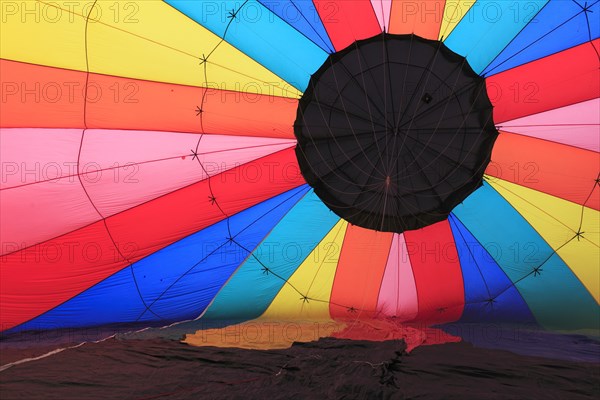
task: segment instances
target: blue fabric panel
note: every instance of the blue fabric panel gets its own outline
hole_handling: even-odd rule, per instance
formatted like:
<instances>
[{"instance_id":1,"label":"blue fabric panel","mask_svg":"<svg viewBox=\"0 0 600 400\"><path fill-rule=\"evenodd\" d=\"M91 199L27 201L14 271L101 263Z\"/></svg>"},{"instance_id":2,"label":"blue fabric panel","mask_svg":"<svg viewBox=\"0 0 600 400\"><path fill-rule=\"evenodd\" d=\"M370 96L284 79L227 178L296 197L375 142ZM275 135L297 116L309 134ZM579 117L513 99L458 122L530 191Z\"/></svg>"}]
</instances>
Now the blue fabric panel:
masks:
<instances>
[{"instance_id":1,"label":"blue fabric panel","mask_svg":"<svg viewBox=\"0 0 600 400\"><path fill-rule=\"evenodd\" d=\"M59 306L24 324L15 327L12 331L92 326L112 323L151 322L167 322L195 318L203 311L221 287L236 269L246 259L248 252L228 240L230 230L235 241L245 248L254 249L282 218L309 190L306 184L234 215L230 219L221 221L156 252L111 276Z\"/></svg>"},{"instance_id":2,"label":"blue fabric panel","mask_svg":"<svg viewBox=\"0 0 600 400\"><path fill-rule=\"evenodd\" d=\"M534 0L525 2L486 0L477 0L450 34L443 42L456 53L466 57L470 65L476 73L481 73L512 40L536 15L544 6L548 0Z\"/></svg>"},{"instance_id":3,"label":"blue fabric panel","mask_svg":"<svg viewBox=\"0 0 600 400\"><path fill-rule=\"evenodd\" d=\"M462 271L465 293L465 305L463 314L461 322L509 322L534 323L535 321L523 298L510 280L483 246L473 236L456 217L451 214L449 220L455 241Z\"/></svg>"},{"instance_id":4,"label":"blue fabric panel","mask_svg":"<svg viewBox=\"0 0 600 400\"><path fill-rule=\"evenodd\" d=\"M339 220L339 217L328 209L312 191L288 213L259 247L255 250L256 258L250 257L240 268L217 296L203 318L210 319L228 319L249 320L260 316L267 308L285 283L315 247L320 242ZM265 266L273 272L266 273L263 269Z\"/></svg>"},{"instance_id":5,"label":"blue fabric panel","mask_svg":"<svg viewBox=\"0 0 600 400\"><path fill-rule=\"evenodd\" d=\"M321 19L312 1L308 0L259 0L265 7L292 26L328 53L333 53L335 50L322 23Z\"/></svg>"},{"instance_id":6,"label":"blue fabric panel","mask_svg":"<svg viewBox=\"0 0 600 400\"><path fill-rule=\"evenodd\" d=\"M600 0L589 1L586 9L586 2L570 0L568 1L550 1L539 13L484 71L485 75L497 74L503 71L561 51L600 37Z\"/></svg>"},{"instance_id":7,"label":"blue fabric panel","mask_svg":"<svg viewBox=\"0 0 600 400\"><path fill-rule=\"evenodd\" d=\"M489 184L485 184L472 194L460 205L452 211L460 221L487 250L511 281L515 283L517 289L526 302L537 322L543 327L553 329L600 329L600 308L593 297L565 263L524 218L497 192ZM533 271L542 265L538 273Z\"/></svg>"}]
</instances>

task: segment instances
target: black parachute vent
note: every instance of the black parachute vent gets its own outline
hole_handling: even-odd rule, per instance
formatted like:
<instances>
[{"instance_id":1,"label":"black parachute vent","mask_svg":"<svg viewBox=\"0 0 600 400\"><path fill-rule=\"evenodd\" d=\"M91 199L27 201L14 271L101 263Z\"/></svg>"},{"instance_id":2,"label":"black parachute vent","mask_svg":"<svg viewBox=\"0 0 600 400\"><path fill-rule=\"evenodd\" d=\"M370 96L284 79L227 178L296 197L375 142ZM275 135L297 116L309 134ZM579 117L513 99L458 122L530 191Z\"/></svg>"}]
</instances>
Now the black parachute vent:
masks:
<instances>
[{"instance_id":1,"label":"black parachute vent","mask_svg":"<svg viewBox=\"0 0 600 400\"><path fill-rule=\"evenodd\" d=\"M353 224L374 230L399 232L421 228L445 219L454 208L482 184L483 173L490 160L493 145L498 134L492 115L492 105L487 95L485 80L472 70L465 58L454 53L441 42L421 38L415 35L396 35L384 33L369 39L357 41L342 51L331 55L312 77L299 105L294 130L297 141L296 153L302 174L325 204L338 215Z\"/></svg>"}]
</instances>

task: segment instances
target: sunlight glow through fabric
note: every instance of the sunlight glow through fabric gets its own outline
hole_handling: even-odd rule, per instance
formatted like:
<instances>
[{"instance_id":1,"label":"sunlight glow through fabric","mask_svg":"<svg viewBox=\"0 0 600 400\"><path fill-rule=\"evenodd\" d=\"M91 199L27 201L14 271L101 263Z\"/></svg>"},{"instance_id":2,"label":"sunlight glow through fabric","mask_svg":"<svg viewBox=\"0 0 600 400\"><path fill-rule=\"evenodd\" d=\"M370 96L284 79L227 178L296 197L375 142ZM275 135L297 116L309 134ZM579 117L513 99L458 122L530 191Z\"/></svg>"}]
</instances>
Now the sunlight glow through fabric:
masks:
<instances>
[{"instance_id":1,"label":"sunlight glow through fabric","mask_svg":"<svg viewBox=\"0 0 600 400\"><path fill-rule=\"evenodd\" d=\"M197 0L0 1L0 159L0 326L4 334L35 330L123 325L134 327L161 326L179 321L332 320L381 318L430 323L471 322L527 323L550 329L600 329L600 152L599 0L466 1L346 0L201 1Z\"/></svg>"}]
</instances>

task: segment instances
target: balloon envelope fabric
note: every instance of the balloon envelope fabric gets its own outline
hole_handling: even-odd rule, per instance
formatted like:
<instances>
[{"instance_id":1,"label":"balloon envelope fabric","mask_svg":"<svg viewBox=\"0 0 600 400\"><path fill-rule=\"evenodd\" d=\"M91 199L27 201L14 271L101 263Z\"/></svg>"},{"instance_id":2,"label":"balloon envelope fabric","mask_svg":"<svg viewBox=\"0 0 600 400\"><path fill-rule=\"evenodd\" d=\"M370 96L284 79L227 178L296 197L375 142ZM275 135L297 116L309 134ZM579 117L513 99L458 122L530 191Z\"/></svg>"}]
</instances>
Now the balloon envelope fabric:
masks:
<instances>
[{"instance_id":1,"label":"balloon envelope fabric","mask_svg":"<svg viewBox=\"0 0 600 400\"><path fill-rule=\"evenodd\" d=\"M264 317L293 320L393 317L400 321L439 323L458 321L532 323L548 329L600 329L599 100L600 1L534 0L528 2L363 0L194 1L190 0L96 1L1 1L0 69L2 83L1 148L1 329L6 332L119 324L161 325L193 319L244 321ZM417 223L391 222L400 215L411 215ZM302 158L305 144L319 156ZM358 219L343 210L351 209L364 214ZM338 190L329 198L323 193L334 185ZM310 114L301 103L315 104ZM394 169L378 175L384 165Z\"/></svg>"}]
</instances>

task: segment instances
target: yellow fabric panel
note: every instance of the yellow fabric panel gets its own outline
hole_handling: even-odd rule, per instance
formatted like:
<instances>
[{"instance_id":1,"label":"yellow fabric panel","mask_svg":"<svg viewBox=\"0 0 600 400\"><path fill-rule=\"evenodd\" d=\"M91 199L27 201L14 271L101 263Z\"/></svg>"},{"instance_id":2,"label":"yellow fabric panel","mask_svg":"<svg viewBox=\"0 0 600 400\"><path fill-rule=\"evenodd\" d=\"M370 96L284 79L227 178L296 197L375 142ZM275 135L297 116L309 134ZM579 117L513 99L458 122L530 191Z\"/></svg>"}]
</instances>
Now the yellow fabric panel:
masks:
<instances>
[{"instance_id":1,"label":"yellow fabric panel","mask_svg":"<svg viewBox=\"0 0 600 400\"><path fill-rule=\"evenodd\" d=\"M439 39L443 38L441 37L447 38L455 27L469 10L475 2L475 0L446 0L446 2L441 24L440 31Z\"/></svg>"},{"instance_id":2,"label":"yellow fabric panel","mask_svg":"<svg viewBox=\"0 0 600 400\"><path fill-rule=\"evenodd\" d=\"M596 300L600 304L600 212L587 207L583 207L583 214L582 237L574 239L560 249L562 245L574 237L579 228L581 218L582 206L562 199L499 179L488 181L536 230L553 249L559 249L557 253L571 269Z\"/></svg>"},{"instance_id":3,"label":"yellow fabric panel","mask_svg":"<svg viewBox=\"0 0 600 400\"><path fill-rule=\"evenodd\" d=\"M127 1L99 0L91 11L88 29L88 55L90 71L104 74L196 86L205 86L206 81L214 88L285 96L297 98L300 93L267 69L226 42L221 43L208 60L206 78L200 60L203 54L208 55L221 39L205 28L190 19L160 0ZM14 2L18 9L14 15L12 9L6 12L8 0L1 0L3 9L1 58L78 70L86 70L85 55L85 20L94 1L83 2L34 0Z\"/></svg>"},{"instance_id":4,"label":"yellow fabric panel","mask_svg":"<svg viewBox=\"0 0 600 400\"><path fill-rule=\"evenodd\" d=\"M47 5L36 0L26 0L20 1L0 0L0 58L78 70L86 70L85 55L85 19L78 15L68 12L69 8L82 12L92 6L93 1L83 1L75 8L70 1L57 1L52 4L60 5L61 9Z\"/></svg>"},{"instance_id":5,"label":"yellow fabric panel","mask_svg":"<svg viewBox=\"0 0 600 400\"><path fill-rule=\"evenodd\" d=\"M310 320L326 320L330 318L329 303L332 287L344 237L348 223L341 219L310 254L289 279L291 285L285 284L260 319L284 320L289 317ZM293 287L311 299L303 301L300 294Z\"/></svg>"}]
</instances>

